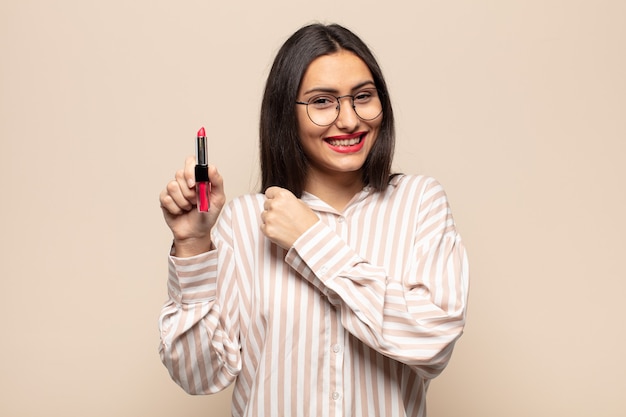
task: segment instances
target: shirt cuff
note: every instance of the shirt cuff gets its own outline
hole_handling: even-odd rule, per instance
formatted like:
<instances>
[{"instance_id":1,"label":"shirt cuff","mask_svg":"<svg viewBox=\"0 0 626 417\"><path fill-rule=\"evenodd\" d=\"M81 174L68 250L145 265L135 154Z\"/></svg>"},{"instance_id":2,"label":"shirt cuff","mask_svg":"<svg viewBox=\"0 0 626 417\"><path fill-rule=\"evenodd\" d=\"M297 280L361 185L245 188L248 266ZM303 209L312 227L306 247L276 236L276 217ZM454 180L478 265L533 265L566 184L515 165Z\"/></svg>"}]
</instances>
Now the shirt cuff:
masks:
<instances>
[{"instance_id":1,"label":"shirt cuff","mask_svg":"<svg viewBox=\"0 0 626 417\"><path fill-rule=\"evenodd\" d=\"M286 255L285 261L311 282L315 284L315 279L319 279L325 285L345 271L364 260L333 231L322 221L319 221L298 238Z\"/></svg>"},{"instance_id":2,"label":"shirt cuff","mask_svg":"<svg viewBox=\"0 0 626 417\"><path fill-rule=\"evenodd\" d=\"M217 272L217 250L208 252L187 258L180 258L170 255L168 262L168 293L172 300L179 304L187 304L205 302L215 299L216 292Z\"/></svg>"}]
</instances>

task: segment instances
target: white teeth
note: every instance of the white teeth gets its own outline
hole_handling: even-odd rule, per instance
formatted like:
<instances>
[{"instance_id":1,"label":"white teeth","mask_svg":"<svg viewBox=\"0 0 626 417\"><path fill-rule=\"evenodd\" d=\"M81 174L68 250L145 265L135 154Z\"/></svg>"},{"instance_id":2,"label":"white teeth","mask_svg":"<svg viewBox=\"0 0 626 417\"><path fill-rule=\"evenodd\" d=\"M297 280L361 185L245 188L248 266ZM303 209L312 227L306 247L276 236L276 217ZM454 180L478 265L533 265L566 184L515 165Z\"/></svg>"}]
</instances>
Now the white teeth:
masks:
<instances>
[{"instance_id":1,"label":"white teeth","mask_svg":"<svg viewBox=\"0 0 626 417\"><path fill-rule=\"evenodd\" d=\"M355 145L359 143L361 139L360 137L355 137L357 138L338 140L331 139L330 138L329 143L334 146L350 146Z\"/></svg>"}]
</instances>

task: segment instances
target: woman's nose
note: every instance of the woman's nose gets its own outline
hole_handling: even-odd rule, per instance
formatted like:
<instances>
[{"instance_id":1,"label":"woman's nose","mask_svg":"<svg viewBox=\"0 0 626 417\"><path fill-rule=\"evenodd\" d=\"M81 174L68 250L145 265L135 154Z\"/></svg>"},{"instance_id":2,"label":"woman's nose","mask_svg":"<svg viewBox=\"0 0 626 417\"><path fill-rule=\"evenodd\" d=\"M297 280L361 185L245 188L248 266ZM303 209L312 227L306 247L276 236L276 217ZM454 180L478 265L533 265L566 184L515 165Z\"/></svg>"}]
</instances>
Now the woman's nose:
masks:
<instances>
[{"instance_id":1,"label":"woman's nose","mask_svg":"<svg viewBox=\"0 0 626 417\"><path fill-rule=\"evenodd\" d=\"M340 102L339 107L339 113L335 123L337 127L343 130L354 130L359 126L360 120L355 111L351 97L342 97L343 101L343 106Z\"/></svg>"}]
</instances>

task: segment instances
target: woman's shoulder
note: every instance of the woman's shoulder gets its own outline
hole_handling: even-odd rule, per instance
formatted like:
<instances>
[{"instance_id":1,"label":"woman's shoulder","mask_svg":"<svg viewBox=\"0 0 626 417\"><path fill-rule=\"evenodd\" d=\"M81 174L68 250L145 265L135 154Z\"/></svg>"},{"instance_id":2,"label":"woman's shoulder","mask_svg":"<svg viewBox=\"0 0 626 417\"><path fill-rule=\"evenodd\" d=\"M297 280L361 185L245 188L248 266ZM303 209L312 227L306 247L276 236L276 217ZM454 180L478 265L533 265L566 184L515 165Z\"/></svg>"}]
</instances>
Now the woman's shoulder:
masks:
<instances>
[{"instance_id":1,"label":"woman's shoulder","mask_svg":"<svg viewBox=\"0 0 626 417\"><path fill-rule=\"evenodd\" d=\"M448 198L446 192L440 182L434 177L426 175L419 175L415 174L411 175L400 174L393 177L389 183L389 187L387 191L389 198L395 200L400 199L406 202L406 204L415 204L417 208L422 208L429 205L434 202L443 203L447 203Z\"/></svg>"},{"instance_id":2,"label":"woman's shoulder","mask_svg":"<svg viewBox=\"0 0 626 417\"><path fill-rule=\"evenodd\" d=\"M426 175L398 175L391 180L390 185L391 190L388 194L389 201L398 204L415 211L416 215L420 218L430 215L429 213L442 213L449 212L449 201L445 190L438 180L434 177Z\"/></svg>"},{"instance_id":3,"label":"woman's shoulder","mask_svg":"<svg viewBox=\"0 0 626 417\"><path fill-rule=\"evenodd\" d=\"M419 189L423 190L432 188L441 187L441 184L437 180L437 179L431 176L419 174L395 174L391 176L389 183L390 187L399 188L408 188Z\"/></svg>"}]
</instances>

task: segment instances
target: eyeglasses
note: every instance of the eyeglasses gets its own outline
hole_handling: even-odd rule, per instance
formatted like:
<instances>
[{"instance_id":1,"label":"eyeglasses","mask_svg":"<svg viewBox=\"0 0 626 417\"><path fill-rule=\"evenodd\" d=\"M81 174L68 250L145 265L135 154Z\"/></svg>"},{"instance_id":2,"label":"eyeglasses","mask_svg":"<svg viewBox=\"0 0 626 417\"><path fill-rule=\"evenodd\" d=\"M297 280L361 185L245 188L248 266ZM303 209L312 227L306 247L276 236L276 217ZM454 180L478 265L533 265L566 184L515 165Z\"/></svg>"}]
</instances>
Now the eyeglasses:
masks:
<instances>
[{"instance_id":1,"label":"eyeglasses","mask_svg":"<svg viewBox=\"0 0 626 417\"><path fill-rule=\"evenodd\" d=\"M353 95L346 95L338 97L327 93L319 94L312 97L306 102L296 101L296 104L307 106L307 115L313 123L319 126L328 126L334 123L338 118L340 111L340 103L342 98L350 98L353 109L358 117L362 120L367 121L375 119L382 113L382 105L377 88L364 89Z\"/></svg>"}]
</instances>

